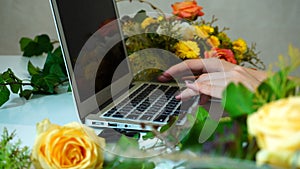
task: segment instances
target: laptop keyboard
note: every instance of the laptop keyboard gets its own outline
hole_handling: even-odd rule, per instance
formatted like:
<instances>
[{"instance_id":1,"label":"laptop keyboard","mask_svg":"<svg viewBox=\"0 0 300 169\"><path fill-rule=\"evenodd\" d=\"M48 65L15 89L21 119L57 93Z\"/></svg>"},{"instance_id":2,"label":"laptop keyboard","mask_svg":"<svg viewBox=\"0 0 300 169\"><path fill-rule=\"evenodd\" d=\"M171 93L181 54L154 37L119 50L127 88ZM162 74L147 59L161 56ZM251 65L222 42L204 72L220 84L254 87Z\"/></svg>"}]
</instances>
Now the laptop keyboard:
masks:
<instances>
[{"instance_id":1,"label":"laptop keyboard","mask_svg":"<svg viewBox=\"0 0 300 169\"><path fill-rule=\"evenodd\" d=\"M110 118L121 118L130 120L147 121L147 122L151 121L157 123L166 123L170 116L177 116L181 115L183 111L181 105L182 102L174 98L176 94L180 87L174 86L170 86L158 84L143 84L128 97L121 101L120 103L103 114L103 117Z\"/></svg>"}]
</instances>

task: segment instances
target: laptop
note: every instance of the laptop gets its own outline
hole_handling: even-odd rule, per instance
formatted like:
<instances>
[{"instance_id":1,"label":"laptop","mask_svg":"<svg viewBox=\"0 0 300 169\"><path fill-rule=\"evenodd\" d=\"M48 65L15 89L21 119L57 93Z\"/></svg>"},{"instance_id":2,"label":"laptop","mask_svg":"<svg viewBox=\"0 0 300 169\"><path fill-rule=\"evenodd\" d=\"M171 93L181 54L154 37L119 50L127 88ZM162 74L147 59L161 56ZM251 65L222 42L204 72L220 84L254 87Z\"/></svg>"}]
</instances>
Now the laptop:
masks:
<instances>
[{"instance_id":1,"label":"laptop","mask_svg":"<svg viewBox=\"0 0 300 169\"><path fill-rule=\"evenodd\" d=\"M97 128L108 128L143 131L149 131L167 124L172 117L179 117L175 125L184 125L187 120L186 115L194 113L198 103L198 96L186 102L179 101L175 99L175 95L182 90L183 83L178 80L172 83L142 82L134 80L128 56L127 55L116 6L113 0L50 0L53 15L59 39L72 88L73 96L77 108L79 119L86 125ZM173 57L164 51L156 49L151 49L151 53L156 53L160 57ZM141 57L146 57L147 51L141 51ZM175 59L168 66L180 61ZM151 65L147 67L145 68L151 68Z\"/></svg>"}]
</instances>

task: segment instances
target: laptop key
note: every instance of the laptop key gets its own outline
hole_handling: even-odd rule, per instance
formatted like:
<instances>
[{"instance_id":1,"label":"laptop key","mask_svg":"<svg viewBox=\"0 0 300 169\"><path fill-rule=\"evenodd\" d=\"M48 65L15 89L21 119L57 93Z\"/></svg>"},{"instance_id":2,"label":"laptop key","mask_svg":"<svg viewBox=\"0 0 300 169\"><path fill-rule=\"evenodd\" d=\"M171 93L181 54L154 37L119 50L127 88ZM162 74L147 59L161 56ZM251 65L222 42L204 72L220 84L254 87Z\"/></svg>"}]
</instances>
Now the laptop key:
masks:
<instances>
[{"instance_id":1,"label":"laptop key","mask_svg":"<svg viewBox=\"0 0 300 169\"><path fill-rule=\"evenodd\" d=\"M122 118L124 117L124 115L118 112L116 113L111 117Z\"/></svg>"},{"instance_id":2,"label":"laptop key","mask_svg":"<svg viewBox=\"0 0 300 169\"><path fill-rule=\"evenodd\" d=\"M111 113L106 113L102 116L107 117L109 117L113 114Z\"/></svg>"},{"instance_id":3,"label":"laptop key","mask_svg":"<svg viewBox=\"0 0 300 169\"><path fill-rule=\"evenodd\" d=\"M168 116L163 114L159 115L152 121L157 122L164 122Z\"/></svg>"},{"instance_id":4,"label":"laptop key","mask_svg":"<svg viewBox=\"0 0 300 169\"><path fill-rule=\"evenodd\" d=\"M133 120L138 119L139 115L135 114L131 114L126 117L128 119L132 119Z\"/></svg>"},{"instance_id":5,"label":"laptop key","mask_svg":"<svg viewBox=\"0 0 300 169\"><path fill-rule=\"evenodd\" d=\"M144 120L149 121L151 120L153 116L152 115L148 115L147 114L143 115L140 119L140 120Z\"/></svg>"},{"instance_id":6,"label":"laptop key","mask_svg":"<svg viewBox=\"0 0 300 169\"><path fill-rule=\"evenodd\" d=\"M158 112L156 111L157 112L152 111L148 111L148 110L142 114L147 115L148 115L152 116L156 114Z\"/></svg>"}]
</instances>

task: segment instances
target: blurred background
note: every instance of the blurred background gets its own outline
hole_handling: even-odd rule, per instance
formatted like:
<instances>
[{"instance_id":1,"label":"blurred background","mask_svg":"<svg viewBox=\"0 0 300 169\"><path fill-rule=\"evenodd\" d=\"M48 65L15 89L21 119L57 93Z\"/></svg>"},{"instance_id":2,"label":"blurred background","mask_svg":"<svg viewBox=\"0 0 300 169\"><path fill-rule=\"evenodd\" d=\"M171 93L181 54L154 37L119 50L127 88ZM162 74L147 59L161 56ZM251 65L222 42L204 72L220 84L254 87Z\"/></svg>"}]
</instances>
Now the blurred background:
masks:
<instances>
[{"instance_id":1,"label":"blurred background","mask_svg":"<svg viewBox=\"0 0 300 169\"><path fill-rule=\"evenodd\" d=\"M214 14L219 20L215 23L221 27L228 27L231 29L227 32L231 39L236 39L240 37L246 40L248 44L256 42L257 50L261 51L260 56L266 65L273 63L277 60L279 54L287 55L288 47L291 43L294 47L300 48L300 18L300 1L298 0L219 0L197 0L198 4L203 6L204 18L209 21ZM58 40L55 28L50 7L48 0L0 0L0 55L21 55L19 44L20 37L28 37L32 38L37 35L42 34L48 34L54 40ZM137 2L130 3L127 1L122 2L118 2L118 9L121 16L134 14L141 9L151 10L148 5ZM172 13L171 4L181 0L148 0L167 13ZM299 68L296 73L300 75Z\"/></svg>"}]
</instances>

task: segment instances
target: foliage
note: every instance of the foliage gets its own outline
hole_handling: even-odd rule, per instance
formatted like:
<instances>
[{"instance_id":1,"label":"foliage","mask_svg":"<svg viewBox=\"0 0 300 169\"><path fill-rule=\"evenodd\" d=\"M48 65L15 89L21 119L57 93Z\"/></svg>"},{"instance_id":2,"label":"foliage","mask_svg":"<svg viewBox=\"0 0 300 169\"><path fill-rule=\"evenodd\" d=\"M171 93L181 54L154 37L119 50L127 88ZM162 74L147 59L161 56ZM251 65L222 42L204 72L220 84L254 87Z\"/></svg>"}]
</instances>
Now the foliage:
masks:
<instances>
[{"instance_id":1,"label":"foliage","mask_svg":"<svg viewBox=\"0 0 300 169\"><path fill-rule=\"evenodd\" d=\"M53 43L56 43L54 42L50 42L50 39L48 35L43 34L43 35L36 36L34 39L32 39L25 37L21 38L19 42L20 44L21 51L24 52L23 55L24 56L28 57L35 56L39 56L43 54L44 53L48 53L48 52L53 50Z\"/></svg>"},{"instance_id":2,"label":"foliage","mask_svg":"<svg viewBox=\"0 0 300 169\"><path fill-rule=\"evenodd\" d=\"M103 167L106 169L120 169L118 168L127 169L154 169L155 167L155 163L151 161L149 161L142 159L133 159L127 158L115 157L114 159L110 161L106 161Z\"/></svg>"},{"instance_id":3,"label":"foliage","mask_svg":"<svg viewBox=\"0 0 300 169\"><path fill-rule=\"evenodd\" d=\"M10 134L6 128L4 128L0 142L0 168L3 169L21 169L30 168L31 163L30 158L30 151L28 147L21 147L21 142L20 140L16 142L12 142L15 137L15 131L11 133Z\"/></svg>"},{"instance_id":4,"label":"foliage","mask_svg":"<svg viewBox=\"0 0 300 169\"><path fill-rule=\"evenodd\" d=\"M40 55L43 53L47 53L47 57L43 68L36 67L29 61L27 65L27 69L29 74L32 78L22 80L16 76L14 72L9 67L6 72L0 73L0 106L1 106L8 101L11 93L17 94L21 97L28 99L34 94L53 94L57 93L57 88L61 85L68 82L68 79L62 55L61 49L62 48L58 47L53 50L53 43L55 42L50 42L48 35L38 35L32 40L28 38L22 38L20 41L21 50L23 51L23 55L29 57L36 55Z\"/></svg>"},{"instance_id":5,"label":"foliage","mask_svg":"<svg viewBox=\"0 0 300 169\"><path fill-rule=\"evenodd\" d=\"M289 55L288 60L284 60L284 56L279 56L279 65L280 69L277 73L272 74L265 80L260 84L255 92L252 92L245 87L241 84L229 84L223 94L223 98L222 103L225 108L230 114L232 117L236 117L250 114L254 112L263 105L270 102L291 96L296 95L300 95L299 91L296 90L300 85L300 79L290 77L290 73L298 67L300 66L300 53L298 49L291 46L289 46ZM239 102L239 104L235 103Z\"/></svg>"}]
</instances>

